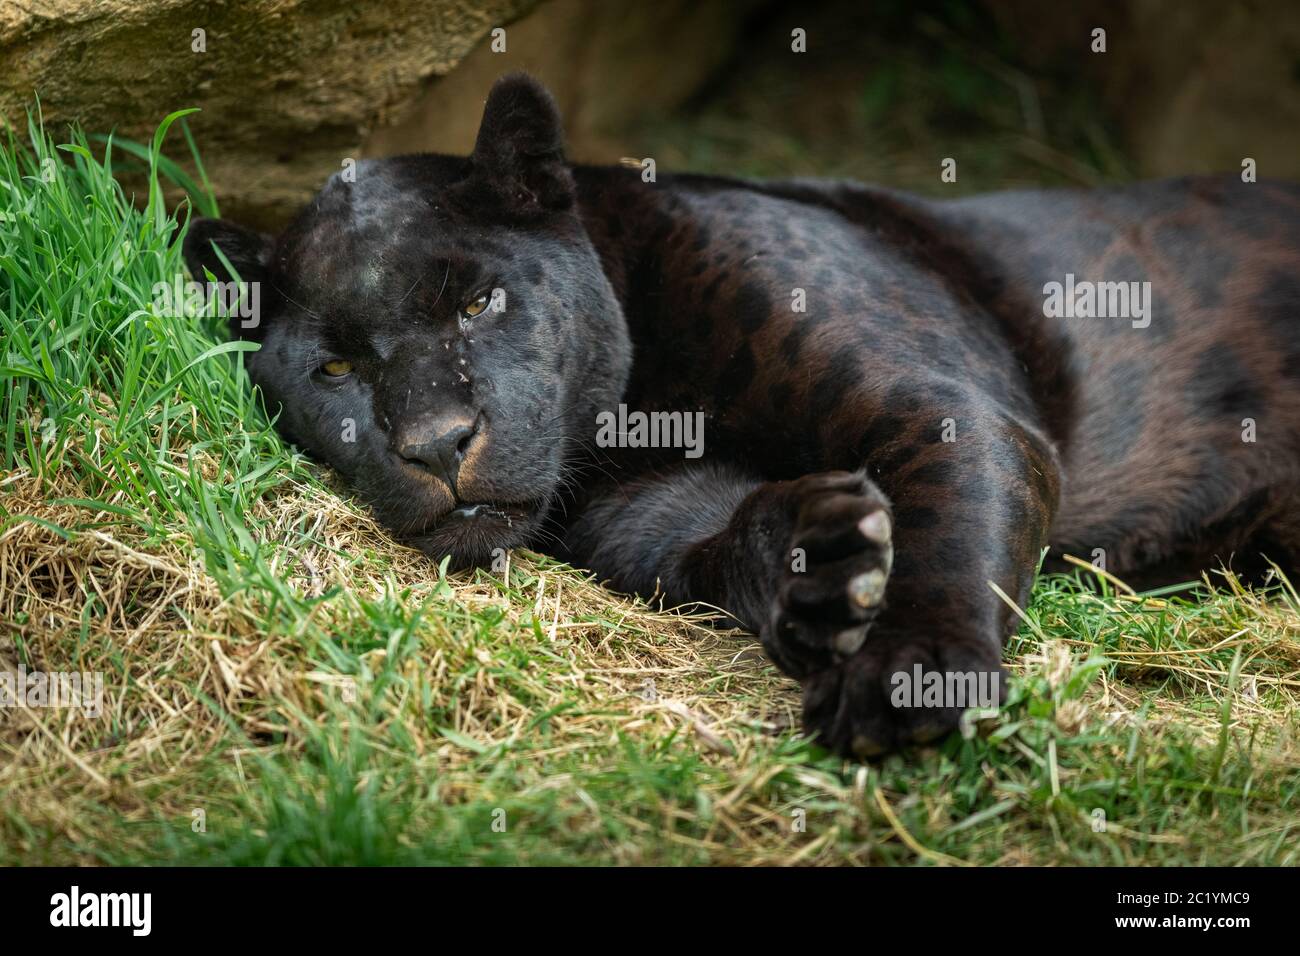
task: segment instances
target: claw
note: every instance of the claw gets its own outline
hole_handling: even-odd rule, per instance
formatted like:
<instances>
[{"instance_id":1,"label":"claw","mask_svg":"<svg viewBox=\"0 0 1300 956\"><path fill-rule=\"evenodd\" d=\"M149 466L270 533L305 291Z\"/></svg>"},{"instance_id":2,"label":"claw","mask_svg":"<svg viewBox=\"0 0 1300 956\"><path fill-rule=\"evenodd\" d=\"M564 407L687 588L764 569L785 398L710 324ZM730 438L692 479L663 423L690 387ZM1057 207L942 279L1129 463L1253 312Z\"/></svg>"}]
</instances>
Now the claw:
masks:
<instances>
[{"instance_id":1,"label":"claw","mask_svg":"<svg viewBox=\"0 0 1300 956\"><path fill-rule=\"evenodd\" d=\"M854 654L864 643L867 632L865 628L851 628L840 632L834 637L834 646L837 652L846 656Z\"/></svg>"},{"instance_id":2,"label":"claw","mask_svg":"<svg viewBox=\"0 0 1300 956\"><path fill-rule=\"evenodd\" d=\"M873 607L879 603L884 594L886 582L886 573L879 569L874 569L851 579L848 585L850 599L860 607L865 608Z\"/></svg>"},{"instance_id":3,"label":"claw","mask_svg":"<svg viewBox=\"0 0 1300 956\"><path fill-rule=\"evenodd\" d=\"M892 526L888 514L882 510L871 512L858 522L858 529L867 539L880 546L884 546L890 543L892 536Z\"/></svg>"}]
</instances>

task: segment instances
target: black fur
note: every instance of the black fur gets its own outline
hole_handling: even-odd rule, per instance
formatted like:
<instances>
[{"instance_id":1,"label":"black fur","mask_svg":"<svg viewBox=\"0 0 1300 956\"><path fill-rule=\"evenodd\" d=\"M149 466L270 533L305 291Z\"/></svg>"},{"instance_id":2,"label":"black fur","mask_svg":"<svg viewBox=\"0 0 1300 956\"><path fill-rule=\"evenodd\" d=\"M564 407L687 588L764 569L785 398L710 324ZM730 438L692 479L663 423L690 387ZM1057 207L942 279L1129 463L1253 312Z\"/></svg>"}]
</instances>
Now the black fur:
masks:
<instances>
[{"instance_id":1,"label":"black fur","mask_svg":"<svg viewBox=\"0 0 1300 956\"><path fill-rule=\"evenodd\" d=\"M1235 560L1260 566L1261 553L1294 572L1300 552L1300 329L1300 191L1292 185L1207 177L1088 192L1019 192L939 204L847 182L758 183L683 174L644 183L638 170L567 165L555 104L535 81L512 75L493 88L472 157L411 156L360 163L354 183L336 175L285 233L273 239L202 219L191 226L184 250L192 272L227 277L211 246L219 245L244 279L262 282L263 317L255 329L233 328L263 345L247 364L285 436L346 475L399 537L460 564L486 564L497 550L530 544L591 568L618 589L720 606L757 632L774 662L804 683L806 725L831 747L865 756L951 731L961 706L896 707L889 694L897 673L1000 673L1001 642L1018 622L991 584L1023 606L1042 553L1106 554L1108 570L1141 581ZM1044 285L1069 273L1095 280L1152 282L1150 323L1045 315ZM702 415L705 456L693 462L679 449L596 447L598 416L623 404L635 411ZM468 316L487 295L503 295L503 308ZM322 368L333 359L351 363L352 373L333 378ZM1246 420L1258 426L1258 440L1242 440Z\"/></svg>"}]
</instances>

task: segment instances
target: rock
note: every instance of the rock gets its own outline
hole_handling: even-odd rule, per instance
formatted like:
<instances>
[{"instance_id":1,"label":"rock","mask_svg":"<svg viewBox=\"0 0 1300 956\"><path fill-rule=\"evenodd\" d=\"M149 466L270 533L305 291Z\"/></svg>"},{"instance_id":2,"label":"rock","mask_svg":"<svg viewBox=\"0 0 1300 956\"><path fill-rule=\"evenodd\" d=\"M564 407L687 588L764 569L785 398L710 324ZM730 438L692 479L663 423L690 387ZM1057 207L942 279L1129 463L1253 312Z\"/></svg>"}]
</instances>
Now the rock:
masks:
<instances>
[{"instance_id":1,"label":"rock","mask_svg":"<svg viewBox=\"0 0 1300 956\"><path fill-rule=\"evenodd\" d=\"M341 155L354 154L378 119L412 101L428 79L449 73L493 26L508 24L536 5L537 0L486 0L473 4L451 0L388 0L376 5L342 0L247 0L238 4L192 0L37 0L0 6L0 116L18 125L37 94L49 128L75 118L90 132L116 129L120 135L146 141L162 117L174 110L197 105L204 111L190 120L220 198L262 220L280 219L310 194L322 171L338 168Z\"/></svg>"},{"instance_id":2,"label":"rock","mask_svg":"<svg viewBox=\"0 0 1300 956\"><path fill-rule=\"evenodd\" d=\"M513 69L530 68L554 87L569 124L574 155L614 161L613 145L599 133L611 118L678 105L724 60L752 0L734 4L580 0L393 0L377 3L330 0L34 0L0 6L0 117L20 128L37 94L49 129L75 119L89 132L108 132L145 142L165 114L194 105L204 110L189 121L224 214L267 229L281 226L347 158L420 150L468 152L488 88L496 77ZM505 28L506 52L492 52L491 30ZM174 131L168 155L184 160L187 151Z\"/></svg>"}]
</instances>

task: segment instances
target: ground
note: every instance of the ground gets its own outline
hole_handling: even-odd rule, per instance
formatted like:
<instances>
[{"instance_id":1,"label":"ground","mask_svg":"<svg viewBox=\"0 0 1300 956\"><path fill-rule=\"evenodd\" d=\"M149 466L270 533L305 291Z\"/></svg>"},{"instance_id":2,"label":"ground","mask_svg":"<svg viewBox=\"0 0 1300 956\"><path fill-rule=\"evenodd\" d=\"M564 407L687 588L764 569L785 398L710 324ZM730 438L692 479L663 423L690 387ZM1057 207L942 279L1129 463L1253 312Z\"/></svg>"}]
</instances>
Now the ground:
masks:
<instances>
[{"instance_id":1,"label":"ground","mask_svg":"<svg viewBox=\"0 0 1300 956\"><path fill-rule=\"evenodd\" d=\"M59 153L39 131L32 146L0 147L0 329L4 333L0 495L0 669L102 672L103 714L24 706L0 709L0 863L161 863L1294 864L1300 854L1300 600L1291 581L1254 593L1221 575L1167 593L1140 595L1091 571L1041 579L1008 654L1012 698L999 714L936 747L865 766L833 757L798 734L798 687L765 662L753 637L611 595L576 571L519 551L505 570L449 576L422 555L397 545L323 472L281 443L250 396L236 346L218 344L217 322L158 310L151 289L180 269L177 225L158 194L132 208L103 166L104 145L75 138ZM158 154L161 137L146 152L158 172L176 172Z\"/></svg>"}]
</instances>

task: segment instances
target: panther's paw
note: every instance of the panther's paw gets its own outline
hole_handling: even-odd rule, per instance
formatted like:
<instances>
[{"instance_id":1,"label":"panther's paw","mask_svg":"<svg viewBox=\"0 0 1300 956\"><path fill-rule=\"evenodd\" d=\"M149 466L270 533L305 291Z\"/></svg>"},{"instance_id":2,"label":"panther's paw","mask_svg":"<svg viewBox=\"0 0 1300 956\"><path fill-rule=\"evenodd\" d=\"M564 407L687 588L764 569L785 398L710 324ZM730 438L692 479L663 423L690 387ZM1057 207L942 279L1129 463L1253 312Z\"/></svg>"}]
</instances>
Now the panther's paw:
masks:
<instances>
[{"instance_id":1,"label":"panther's paw","mask_svg":"<svg viewBox=\"0 0 1300 956\"><path fill-rule=\"evenodd\" d=\"M864 646L844 664L815 674L803 681L803 729L825 746L847 756L869 759L906 746L936 742L958 728L964 711L997 708L1005 698L1005 679L996 642L976 639L962 632L968 622L953 621L926 631L900 635L878 627Z\"/></svg>"},{"instance_id":2,"label":"panther's paw","mask_svg":"<svg viewBox=\"0 0 1300 956\"><path fill-rule=\"evenodd\" d=\"M767 619L759 634L768 655L787 673L800 678L846 660L862 646L871 623L883 603L892 562L892 521L887 500L862 472L827 472L807 476L783 485L782 498L790 529Z\"/></svg>"}]
</instances>

